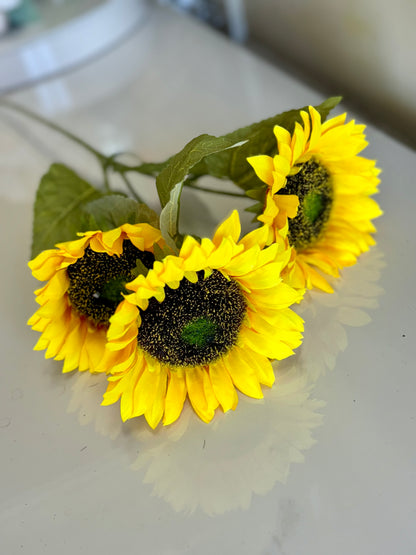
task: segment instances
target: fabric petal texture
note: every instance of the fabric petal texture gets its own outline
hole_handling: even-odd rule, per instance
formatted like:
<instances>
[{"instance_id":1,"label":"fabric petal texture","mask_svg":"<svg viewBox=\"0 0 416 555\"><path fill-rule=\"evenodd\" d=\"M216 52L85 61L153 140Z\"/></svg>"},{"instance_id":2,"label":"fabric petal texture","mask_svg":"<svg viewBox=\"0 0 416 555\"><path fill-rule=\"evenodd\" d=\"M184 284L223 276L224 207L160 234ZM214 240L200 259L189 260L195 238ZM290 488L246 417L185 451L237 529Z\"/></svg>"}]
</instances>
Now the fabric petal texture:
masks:
<instances>
[{"instance_id":1,"label":"fabric petal texture","mask_svg":"<svg viewBox=\"0 0 416 555\"><path fill-rule=\"evenodd\" d=\"M291 260L283 276L286 281L295 288L317 288L327 292L334 291L324 275L338 277L340 268L354 264L360 254L367 251L375 242L372 236L376 229L371 221L382 214L381 207L369 196L378 192L379 172L375 162L358 155L368 145L364 134L365 126L357 124L353 121L346 123L346 114L339 115L322 123L320 113L310 106L309 112L301 111L302 124L297 123L292 134L277 125L273 131L277 141L278 155L271 157L260 154L247 159L260 179L268 185L263 213L257 218L270 229L269 241L281 240L282 230L287 227L287 240L293 248Z\"/></svg>"},{"instance_id":2,"label":"fabric petal texture","mask_svg":"<svg viewBox=\"0 0 416 555\"><path fill-rule=\"evenodd\" d=\"M234 212L219 226L212 239L204 238L200 241L186 237L178 255L169 255L154 264L145 277L141 275L126 285L129 292L110 319L107 345L99 370L109 372L109 384L102 404L111 404L119 400L123 420L143 415L153 429L160 423L168 425L178 419L187 398L198 416L205 422L211 421L219 407L225 412L236 408L238 401L237 390L254 398L263 397L262 385L271 387L275 379L271 359L289 357L302 341L303 321L288 307L302 299L303 292L283 283L281 274L291 258L291 249L284 240L267 247L268 230L260 228L239 239L241 228L238 212Z\"/></svg>"},{"instance_id":3,"label":"fabric petal texture","mask_svg":"<svg viewBox=\"0 0 416 555\"><path fill-rule=\"evenodd\" d=\"M136 260L144 256L148 257L149 263L153 264L153 246L158 243L162 244L160 231L147 224L127 225L105 232L95 231L82 234L80 239L59 244L54 248L42 252L28 264L35 278L48 283L36 291L36 302L41 306L29 320L28 324L41 335L35 347L36 350L46 350L45 357L64 361L63 372L69 372L73 370L96 372L109 370L101 366L107 340L107 332L109 325L109 317L115 312L118 302L114 297L114 291L119 293L124 291L118 283L120 276L125 283L134 278L130 273L136 265ZM117 341L116 327L113 326L114 334ZM131 312L137 313L137 309L133 306ZM131 334L131 329L122 331Z\"/></svg>"}]
</instances>

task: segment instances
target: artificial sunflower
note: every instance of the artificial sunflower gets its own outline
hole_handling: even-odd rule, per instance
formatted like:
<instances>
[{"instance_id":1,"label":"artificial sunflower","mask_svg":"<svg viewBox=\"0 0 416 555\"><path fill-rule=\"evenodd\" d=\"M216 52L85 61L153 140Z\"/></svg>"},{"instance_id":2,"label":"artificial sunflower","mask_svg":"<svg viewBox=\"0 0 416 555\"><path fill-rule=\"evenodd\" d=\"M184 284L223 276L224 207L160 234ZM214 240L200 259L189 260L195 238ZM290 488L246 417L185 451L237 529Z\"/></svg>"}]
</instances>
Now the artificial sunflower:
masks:
<instances>
[{"instance_id":1,"label":"artificial sunflower","mask_svg":"<svg viewBox=\"0 0 416 555\"><path fill-rule=\"evenodd\" d=\"M301 342L302 319L287 307L303 298L301 293L283 282L279 275L290 259L290 249L283 243L276 243L264 249L269 232L265 225L240 239L241 228L238 214L235 210L218 228L212 240L204 237L200 242L190 236L186 237L177 256L170 255L156 262L146 276L140 275L126 287L134 292L126 296L110 320L104 367L111 368L108 387L102 404L109 405L121 399L120 407L123 420L142 415L154 429L162 418L165 425L173 422L179 417L187 395L198 416L206 422L210 422L219 404L224 411L235 408L238 402L236 388L250 397L263 398L261 383L271 387L275 378L270 360L287 358Z\"/></svg>"},{"instance_id":2,"label":"artificial sunflower","mask_svg":"<svg viewBox=\"0 0 416 555\"><path fill-rule=\"evenodd\" d=\"M68 372L77 368L81 371L89 370L96 373L103 355L106 342L106 334L110 319L122 297L126 282L134 279L138 261L146 267L151 267L154 261L153 248L155 244L161 241L160 231L147 224L126 224L107 232L93 231L82 234L80 239L58 244L56 248L43 251L29 263L33 276L41 281L48 281L45 286L35 291L37 303L41 305L27 323L42 334L34 348L38 350L46 349L45 357L64 361L63 372Z\"/></svg>"},{"instance_id":3,"label":"artificial sunflower","mask_svg":"<svg viewBox=\"0 0 416 555\"><path fill-rule=\"evenodd\" d=\"M358 256L375 243L372 233L376 230L371 220L383 214L378 205L370 196L377 192L380 170L376 168L376 162L357 155L367 146L364 133L365 126L357 124L353 121L346 123L346 113L321 123L320 113L309 106L309 114L301 110L303 125L296 123L293 133L280 126L275 126L274 131L278 146L278 154L273 157L261 155L248 158L258 177L268 185L263 212L258 219L269 227L271 241L287 229L287 237L292 248L292 258L287 268L286 275L288 282L295 287L318 288L331 293L332 288L320 272L337 277L341 268L355 264Z\"/></svg>"}]
</instances>

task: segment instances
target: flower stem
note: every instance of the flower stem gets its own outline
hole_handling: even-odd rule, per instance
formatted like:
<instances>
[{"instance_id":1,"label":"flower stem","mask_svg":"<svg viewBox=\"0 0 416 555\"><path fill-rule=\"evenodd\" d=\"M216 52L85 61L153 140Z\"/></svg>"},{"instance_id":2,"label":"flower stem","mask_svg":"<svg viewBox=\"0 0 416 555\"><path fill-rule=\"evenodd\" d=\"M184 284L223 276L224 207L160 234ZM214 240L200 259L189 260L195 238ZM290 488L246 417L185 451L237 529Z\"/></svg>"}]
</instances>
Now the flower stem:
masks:
<instances>
[{"instance_id":1,"label":"flower stem","mask_svg":"<svg viewBox=\"0 0 416 555\"><path fill-rule=\"evenodd\" d=\"M79 137L47 119L35 113L30 110L11 101L10 100L0 99L0 105L17 112L38 122L63 135L69 139L83 147L98 158L101 163L106 162L107 157L101 153L89 144Z\"/></svg>"},{"instance_id":2,"label":"flower stem","mask_svg":"<svg viewBox=\"0 0 416 555\"><path fill-rule=\"evenodd\" d=\"M134 166L130 166L122 163L115 160L115 155L107 156L102 153L81 138L44 117L39 115L24 107L9 100L0 98L0 106L10 109L44 125L57 132L74 142L83 147L97 158L103 167L105 188L107 192L110 190L107 172L109 168L122 176L131 193L138 199L137 193L133 193L132 187L130 183L128 185L124 174L130 172L135 172L150 176L156 177L166 165L168 161L157 163L144 163Z\"/></svg>"},{"instance_id":3,"label":"flower stem","mask_svg":"<svg viewBox=\"0 0 416 555\"><path fill-rule=\"evenodd\" d=\"M108 172L107 168L104 164L102 165L103 175L104 189L107 194L109 194L111 193L111 189L108 176Z\"/></svg>"},{"instance_id":4,"label":"flower stem","mask_svg":"<svg viewBox=\"0 0 416 555\"><path fill-rule=\"evenodd\" d=\"M243 198L247 199L248 197L244 194L231 192L229 191L224 191L216 189L209 188L196 185L190 181L185 181L183 186L186 186L197 191L207 192L222 195Z\"/></svg>"},{"instance_id":5,"label":"flower stem","mask_svg":"<svg viewBox=\"0 0 416 555\"><path fill-rule=\"evenodd\" d=\"M120 172L120 175L131 194L138 202L143 202L141 198L139 196L135 191L132 185L129 180L125 174L125 172Z\"/></svg>"},{"instance_id":6,"label":"flower stem","mask_svg":"<svg viewBox=\"0 0 416 555\"><path fill-rule=\"evenodd\" d=\"M127 177L126 173L131 172L135 172L150 176L155 177L165 168L169 161L157 163L143 163L139 165L131 166L126 165L115 160L115 156L106 156L81 138L51 121L12 101L0 98L0 106L7 108L38 122L51 129L61 134L84 148L96 157L100 163L102 167L104 175L104 187L107 193L111 191L108 176L108 170L110 169L119 174L122 178L133 197L140 202L141 201ZM192 180L184 181L184 185L195 190L211 193L242 198L247 198L245 194L223 191L200 186L195 184Z\"/></svg>"}]
</instances>

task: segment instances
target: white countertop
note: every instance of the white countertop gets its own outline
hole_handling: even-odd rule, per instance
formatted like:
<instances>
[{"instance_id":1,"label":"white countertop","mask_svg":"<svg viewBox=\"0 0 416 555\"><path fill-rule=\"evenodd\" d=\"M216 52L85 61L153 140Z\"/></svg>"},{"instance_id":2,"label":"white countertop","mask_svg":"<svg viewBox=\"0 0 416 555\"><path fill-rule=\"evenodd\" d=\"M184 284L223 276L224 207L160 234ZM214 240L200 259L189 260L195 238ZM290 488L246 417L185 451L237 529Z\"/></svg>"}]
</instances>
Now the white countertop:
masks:
<instances>
[{"instance_id":1,"label":"white countertop","mask_svg":"<svg viewBox=\"0 0 416 555\"><path fill-rule=\"evenodd\" d=\"M306 322L305 341L298 354L276 368L280 383L265 393L264 402L242 398L235 414L218 414L211 425L201 423L188 407L175 425L152 432L141 419L122 426L117 407L98 407L105 385L100 377L83 374L61 375L61 362L45 361L42 353L31 351L37 336L25 323L35 308L33 292L37 285L26 266L31 238L32 203L39 179L53 161L65 162L93 181L99 178L98 167L89 155L56 134L2 109L0 114L1 222L1 351L3 355L0 377L0 552L5 554L56 555L92 554L201 555L373 555L416 553L415 338L415 234L412 228L415 206L415 155L410 150L371 127L366 131L371 145L364 154L378 159L383 170L381 191L377 199L386 214L378 221L378 244L353 267L344 271L335 295L314 294L299 307ZM191 137L204 132L218 135L279 112L323 100L319 94L195 22L156 8L139 30L110 53L77 70L13 95L13 99L59 122L104 152L131 151L152 162L177 152ZM184 194L184 229L191 225L208 234L229 210L233 203ZM144 196L156 207L152 182L138 178L151 191Z\"/></svg>"}]
</instances>

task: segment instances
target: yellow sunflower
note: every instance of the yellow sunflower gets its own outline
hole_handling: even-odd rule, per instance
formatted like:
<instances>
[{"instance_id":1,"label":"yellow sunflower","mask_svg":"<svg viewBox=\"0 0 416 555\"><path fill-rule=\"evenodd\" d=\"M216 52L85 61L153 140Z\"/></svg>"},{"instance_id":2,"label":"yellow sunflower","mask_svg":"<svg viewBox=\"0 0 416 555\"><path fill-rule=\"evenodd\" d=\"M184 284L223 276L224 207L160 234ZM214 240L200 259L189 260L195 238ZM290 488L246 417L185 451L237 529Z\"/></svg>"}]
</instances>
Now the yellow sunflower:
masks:
<instances>
[{"instance_id":1,"label":"yellow sunflower","mask_svg":"<svg viewBox=\"0 0 416 555\"><path fill-rule=\"evenodd\" d=\"M89 370L95 373L104 353L109 319L122 299L125 283L136 276L131 272L136 268L138 259L146 266L151 267L155 258L152 253L154 244L161 241L160 231L147 224L125 225L110 231L93 231L82 234L80 239L59 244L54 248L42 252L28 264L35 278L41 281L47 281L45 286L35 291L36 300L40 307L27 323L42 334L34 348L38 350L46 349L45 357L64 361L63 372L68 372L77 368L81 371Z\"/></svg>"},{"instance_id":2,"label":"yellow sunflower","mask_svg":"<svg viewBox=\"0 0 416 555\"><path fill-rule=\"evenodd\" d=\"M331 293L332 288L320 272L337 277L341 267L354 265L358 256L376 242L371 235L376 230L371 220L381 215L382 211L374 200L368 197L377 192L379 170L373 161L357 155L367 146L364 133L365 126L357 124L353 121L346 123L346 113L321 123L320 113L309 106L309 114L301 110L303 125L297 123L292 134L280 126L275 126L274 131L278 146L278 154L273 157L265 155L253 156L248 159L258 177L268 185L263 213L257 218L269 227L271 242L287 228L288 241L293 248L291 260L287 267L286 278L292 286L302 288L316 287Z\"/></svg>"},{"instance_id":3,"label":"yellow sunflower","mask_svg":"<svg viewBox=\"0 0 416 555\"><path fill-rule=\"evenodd\" d=\"M177 257L170 255L155 263L146 276L141 275L126 286L133 291L118 307L110 322L104 366L112 369L103 404L108 405L121 399L120 408L123 421L143 414L151 427L155 428L162 418L165 426L179 418L186 396L202 421L210 422L219 404L225 412L235 408L238 402L236 388L250 397L263 398L261 383L271 387L275 379L270 359L282 359L293 354L293 349L301 343L302 319L288 308L292 303L300 301L303 293L282 282L280 274L290 258L290 250L282 241L265 248L269 230L264 226L239 239L241 231L239 214L235 211L218 228L212 240L204 237L200 242L190 236L186 237Z\"/></svg>"}]
</instances>

